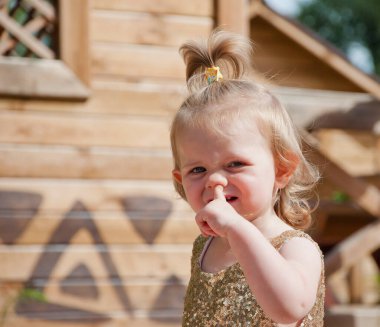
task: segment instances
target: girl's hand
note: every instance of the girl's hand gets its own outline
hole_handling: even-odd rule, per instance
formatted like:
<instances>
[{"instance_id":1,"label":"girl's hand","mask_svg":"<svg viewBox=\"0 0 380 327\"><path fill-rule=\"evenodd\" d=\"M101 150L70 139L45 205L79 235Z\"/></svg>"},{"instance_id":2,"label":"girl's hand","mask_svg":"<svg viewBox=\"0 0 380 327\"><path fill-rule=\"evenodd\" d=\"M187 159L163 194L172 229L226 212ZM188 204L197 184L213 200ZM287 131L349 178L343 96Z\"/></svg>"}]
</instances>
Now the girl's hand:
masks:
<instances>
[{"instance_id":1,"label":"girl's hand","mask_svg":"<svg viewBox=\"0 0 380 327\"><path fill-rule=\"evenodd\" d=\"M203 236L218 236L225 237L229 228L238 220L242 218L235 210L226 200L223 192L223 188L221 185L217 185L214 189L214 199L210 202L202 209L196 214L195 220L198 225Z\"/></svg>"}]
</instances>

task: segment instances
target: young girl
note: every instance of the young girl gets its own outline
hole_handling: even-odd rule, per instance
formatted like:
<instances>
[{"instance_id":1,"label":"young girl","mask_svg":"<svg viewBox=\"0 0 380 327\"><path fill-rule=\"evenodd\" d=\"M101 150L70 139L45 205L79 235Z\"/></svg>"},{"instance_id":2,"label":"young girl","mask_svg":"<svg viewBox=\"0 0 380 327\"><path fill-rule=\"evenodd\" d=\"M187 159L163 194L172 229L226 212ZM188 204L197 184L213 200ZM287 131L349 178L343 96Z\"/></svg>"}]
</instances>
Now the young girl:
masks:
<instances>
[{"instance_id":1,"label":"young girl","mask_svg":"<svg viewBox=\"0 0 380 327\"><path fill-rule=\"evenodd\" d=\"M317 172L306 160L301 151L300 139L286 111L275 97L264 88L244 76L250 65L251 51L250 42L239 36L220 31L212 34L207 44L187 43L180 48L187 67L186 73L190 94L175 116L171 131L171 141L175 167L173 171L174 184L178 192L190 205L195 212L195 220L202 234L194 242L192 258L191 279L186 293L183 320L183 326L199 327L212 326L323 326L324 279L322 255L316 243L306 234L298 229L305 229L310 224L310 210L306 196L318 178Z\"/></svg>"}]
</instances>

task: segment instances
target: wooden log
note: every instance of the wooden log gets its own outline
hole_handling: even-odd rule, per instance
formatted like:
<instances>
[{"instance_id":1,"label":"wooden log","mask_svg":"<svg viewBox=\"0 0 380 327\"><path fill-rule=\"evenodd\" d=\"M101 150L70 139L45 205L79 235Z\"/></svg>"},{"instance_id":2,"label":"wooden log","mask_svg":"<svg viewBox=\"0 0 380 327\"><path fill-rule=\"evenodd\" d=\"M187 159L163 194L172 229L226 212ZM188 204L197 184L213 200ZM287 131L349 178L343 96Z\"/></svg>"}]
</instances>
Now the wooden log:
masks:
<instances>
[{"instance_id":1,"label":"wooden log","mask_svg":"<svg viewBox=\"0 0 380 327\"><path fill-rule=\"evenodd\" d=\"M195 0L186 2L179 2L175 0L162 0L158 1L142 0L138 1L130 0L92 0L92 7L95 9L102 9L122 11L131 11L164 14L192 15L195 16L214 16L213 1L211 0Z\"/></svg>"},{"instance_id":2,"label":"wooden log","mask_svg":"<svg viewBox=\"0 0 380 327\"><path fill-rule=\"evenodd\" d=\"M193 220L194 214L185 201L181 200L174 192L171 182L135 181L106 181L98 180L92 181L76 180L4 179L0 180L0 241L5 244L139 244L190 244L200 232Z\"/></svg>"},{"instance_id":3,"label":"wooden log","mask_svg":"<svg viewBox=\"0 0 380 327\"><path fill-rule=\"evenodd\" d=\"M169 123L168 119L162 118L148 119L141 117L121 117L104 115L94 116L75 115L62 113L51 115L47 115L46 113L30 112L15 113L11 112L0 112L0 142L5 143L48 144L66 145L89 146L111 146L159 148L167 148L169 145Z\"/></svg>"},{"instance_id":4,"label":"wooden log","mask_svg":"<svg viewBox=\"0 0 380 327\"><path fill-rule=\"evenodd\" d=\"M139 84L95 79L92 84L92 94L90 99L83 103L64 101L48 101L13 99L0 99L0 109L3 110L76 113L84 113L123 114L155 116L170 116L178 109L186 94L185 86L183 82L167 85L160 83L151 84L145 83ZM347 117L354 108L361 108L365 111L369 110L365 105L375 102L373 98L367 94L357 93L311 90L282 87L275 87L271 85L271 90L282 102L286 107L295 123L301 127L316 129L320 127L334 128L332 124L328 126L322 122L331 117ZM357 129L359 133L367 132L376 134L375 127L369 124L369 120L356 120L356 124L347 123L345 126L350 129ZM370 110L373 115L376 112Z\"/></svg>"},{"instance_id":5,"label":"wooden log","mask_svg":"<svg viewBox=\"0 0 380 327\"><path fill-rule=\"evenodd\" d=\"M3 110L51 112L54 113L63 113L88 114L94 113L111 114L123 114L155 116L165 116L172 115L179 107L185 96L186 91L184 84L173 85L145 84L119 82L93 81L91 97L85 102L61 101L44 101L32 99L25 100L16 98L0 99L0 109Z\"/></svg>"},{"instance_id":6,"label":"wooden log","mask_svg":"<svg viewBox=\"0 0 380 327\"><path fill-rule=\"evenodd\" d=\"M171 152L165 150L161 151L152 149L135 151L126 149L110 148L103 148L83 147L79 148L73 147L57 147L26 145L0 145L0 169L2 177L47 178L64 178L139 179L171 179L171 171L173 167Z\"/></svg>"},{"instance_id":7,"label":"wooden log","mask_svg":"<svg viewBox=\"0 0 380 327\"><path fill-rule=\"evenodd\" d=\"M91 20L92 32L92 41L99 42L109 42L139 44L161 45L178 47L187 40L202 37L207 37L211 30L213 25L213 20L208 17L194 17L178 16L160 15L144 13L130 13L111 11L93 11Z\"/></svg>"},{"instance_id":8,"label":"wooden log","mask_svg":"<svg viewBox=\"0 0 380 327\"><path fill-rule=\"evenodd\" d=\"M194 214L191 210L171 212L164 218L165 212L156 211L152 213L148 210L144 211L142 209L127 213L123 211L110 211L90 212L86 211L50 212L39 212L34 216L28 215L26 211L18 211L0 210L0 225L2 229L0 233L0 243L7 244L27 245L40 244L112 244L191 244L200 231L194 221Z\"/></svg>"},{"instance_id":9,"label":"wooden log","mask_svg":"<svg viewBox=\"0 0 380 327\"><path fill-rule=\"evenodd\" d=\"M0 273L0 280L13 281L24 281L42 278L52 280L66 278L73 275L77 278L123 278L146 277L163 278L174 275L184 279L188 278L190 270L191 245L130 245L125 246L109 245L61 245L39 246L21 246L15 245L11 247L0 245L0 259L2 266Z\"/></svg>"},{"instance_id":10,"label":"wooden log","mask_svg":"<svg viewBox=\"0 0 380 327\"><path fill-rule=\"evenodd\" d=\"M165 79L184 80L185 74L185 67L179 54L177 48L129 45L122 45L99 43L93 43L92 50L92 70L95 75L102 75L128 77L138 80L142 80L145 78L158 78Z\"/></svg>"},{"instance_id":11,"label":"wooden log","mask_svg":"<svg viewBox=\"0 0 380 327\"><path fill-rule=\"evenodd\" d=\"M178 197L170 181L155 181L133 180L127 181L119 180L66 180L44 179L14 179L2 178L0 181L0 190L4 197L9 193L7 201L0 201L0 210L31 210L35 208L35 201L26 201L31 195L35 195L43 199L38 207L39 212L55 212L59 211L63 214L66 212L75 210L77 202L81 202L87 211L120 211L124 206L123 202L127 199L145 198L149 201L150 198L157 198L173 203L173 213L177 210L182 211L189 211L189 205ZM21 194L25 194L25 198L23 202L17 201L17 197ZM149 208L149 202L142 203L142 205Z\"/></svg>"},{"instance_id":12,"label":"wooden log","mask_svg":"<svg viewBox=\"0 0 380 327\"><path fill-rule=\"evenodd\" d=\"M30 302L20 306L17 313L23 315L35 312L38 307L40 313L51 313L62 314L74 307L78 310L89 311L99 313L122 311L127 311L131 309L138 310L182 310L187 280L182 280L174 275L167 278L157 279L131 279L119 280L115 279L111 280L89 279L67 279L59 281L37 280L32 280L27 287L42 292L48 303L52 303L59 304L59 306L53 307L35 304ZM25 285L21 283L10 285L5 284L0 287L0 298L5 299L13 294L14 297L21 292ZM123 300L120 294L125 294L129 301Z\"/></svg>"}]
</instances>

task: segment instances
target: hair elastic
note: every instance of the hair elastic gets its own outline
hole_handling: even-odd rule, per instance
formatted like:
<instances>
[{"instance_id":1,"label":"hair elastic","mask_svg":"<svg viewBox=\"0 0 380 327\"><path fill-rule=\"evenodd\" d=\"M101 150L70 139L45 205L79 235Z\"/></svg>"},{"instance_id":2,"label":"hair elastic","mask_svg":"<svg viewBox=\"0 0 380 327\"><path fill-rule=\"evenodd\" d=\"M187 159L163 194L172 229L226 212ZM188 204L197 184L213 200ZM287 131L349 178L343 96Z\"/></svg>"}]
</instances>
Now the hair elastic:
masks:
<instances>
[{"instance_id":1,"label":"hair elastic","mask_svg":"<svg viewBox=\"0 0 380 327\"><path fill-rule=\"evenodd\" d=\"M209 85L216 81L222 80L223 78L223 76L221 72L220 73L220 68L217 66L213 66L205 69L205 77Z\"/></svg>"}]
</instances>

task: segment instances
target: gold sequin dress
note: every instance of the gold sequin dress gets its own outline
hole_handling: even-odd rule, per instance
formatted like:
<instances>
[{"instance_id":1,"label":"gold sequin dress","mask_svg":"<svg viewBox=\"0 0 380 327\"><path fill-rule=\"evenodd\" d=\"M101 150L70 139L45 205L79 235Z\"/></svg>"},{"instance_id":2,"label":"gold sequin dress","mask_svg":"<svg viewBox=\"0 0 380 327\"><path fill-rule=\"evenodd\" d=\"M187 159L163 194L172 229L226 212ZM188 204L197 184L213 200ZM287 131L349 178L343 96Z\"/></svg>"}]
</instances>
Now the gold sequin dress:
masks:
<instances>
[{"instance_id":1,"label":"gold sequin dress","mask_svg":"<svg viewBox=\"0 0 380 327\"><path fill-rule=\"evenodd\" d=\"M218 326L249 327L257 327L278 326L275 322L268 318L258 304L250 290L240 265L237 263L217 273L208 273L201 270L200 261L210 242L207 242L207 238L200 236L194 241L191 263L191 278L186 292L182 325L184 327L214 327ZM318 288L316 301L313 307L300 324L303 327L323 327L325 285L324 280L323 257L321 251L322 272ZM271 240L272 245L278 250L286 242L293 237L305 237L314 242L308 235L301 231L293 230L285 232Z\"/></svg>"}]
</instances>

